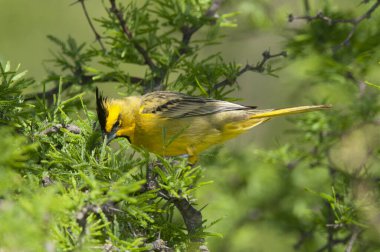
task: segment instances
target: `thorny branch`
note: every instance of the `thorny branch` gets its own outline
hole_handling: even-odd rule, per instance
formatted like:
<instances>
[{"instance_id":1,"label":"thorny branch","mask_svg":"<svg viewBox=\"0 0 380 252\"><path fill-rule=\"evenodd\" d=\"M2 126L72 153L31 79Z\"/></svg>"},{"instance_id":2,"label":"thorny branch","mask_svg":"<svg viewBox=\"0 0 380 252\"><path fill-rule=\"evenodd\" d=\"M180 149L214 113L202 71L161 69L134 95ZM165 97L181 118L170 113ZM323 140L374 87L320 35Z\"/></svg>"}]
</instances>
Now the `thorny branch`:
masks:
<instances>
[{"instance_id":1,"label":"thorny branch","mask_svg":"<svg viewBox=\"0 0 380 252\"><path fill-rule=\"evenodd\" d=\"M348 45L358 26L363 20L368 19L370 18L372 14L380 5L380 0L377 0L364 14L356 18L348 19L334 19L330 17L325 15L321 12L318 13L314 16L307 15L301 16L295 16L291 13L288 17L288 22L292 22L295 20L306 20L309 22L316 20L321 20L325 22L330 25L334 25L340 23L347 23L352 25L352 29L351 30L345 39L338 45L334 48L334 51L336 51L342 47Z\"/></svg>"},{"instance_id":2,"label":"thorny branch","mask_svg":"<svg viewBox=\"0 0 380 252\"><path fill-rule=\"evenodd\" d=\"M259 62L254 66L250 64L246 64L245 66L240 69L236 76L232 79L226 79L218 83L213 86L213 89L218 89L228 85L231 85L236 81L237 77L241 76L243 74L248 71L252 71L261 73L268 69L265 65L268 60L272 58L281 57L286 57L287 55L286 51L283 51L279 53L275 54L271 54L269 50L267 50L262 53L262 60Z\"/></svg>"},{"instance_id":3,"label":"thorny branch","mask_svg":"<svg viewBox=\"0 0 380 252\"><path fill-rule=\"evenodd\" d=\"M85 0L78 0L77 3L78 1L81 5L84 13L89 25L90 25L91 29L93 32L95 36L96 41L98 42L104 53L105 51L106 53L106 49L101 39L101 38L100 34L96 31L95 27L92 22L88 12L85 4Z\"/></svg>"}]
</instances>

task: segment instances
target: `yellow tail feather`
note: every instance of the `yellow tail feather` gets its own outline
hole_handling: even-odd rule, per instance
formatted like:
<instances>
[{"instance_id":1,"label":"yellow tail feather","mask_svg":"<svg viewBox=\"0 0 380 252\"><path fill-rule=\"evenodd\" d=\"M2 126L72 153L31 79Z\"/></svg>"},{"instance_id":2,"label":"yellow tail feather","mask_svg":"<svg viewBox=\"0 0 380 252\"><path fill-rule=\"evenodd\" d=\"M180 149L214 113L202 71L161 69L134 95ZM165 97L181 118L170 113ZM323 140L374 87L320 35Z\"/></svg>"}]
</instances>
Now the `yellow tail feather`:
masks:
<instances>
[{"instance_id":1,"label":"yellow tail feather","mask_svg":"<svg viewBox=\"0 0 380 252\"><path fill-rule=\"evenodd\" d=\"M290 108L278 109L267 111L259 112L251 116L250 119L268 118L275 117L285 115L301 113L317 110L326 109L332 107L329 105L311 105L309 106L304 106L294 107Z\"/></svg>"}]
</instances>

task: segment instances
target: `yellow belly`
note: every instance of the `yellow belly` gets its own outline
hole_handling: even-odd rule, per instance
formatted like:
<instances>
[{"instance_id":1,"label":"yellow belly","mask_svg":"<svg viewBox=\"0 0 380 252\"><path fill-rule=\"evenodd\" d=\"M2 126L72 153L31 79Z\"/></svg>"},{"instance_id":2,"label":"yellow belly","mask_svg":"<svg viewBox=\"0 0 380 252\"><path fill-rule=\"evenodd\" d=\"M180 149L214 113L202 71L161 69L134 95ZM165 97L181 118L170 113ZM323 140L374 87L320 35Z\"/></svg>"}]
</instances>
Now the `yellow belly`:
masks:
<instances>
[{"instance_id":1,"label":"yellow belly","mask_svg":"<svg viewBox=\"0 0 380 252\"><path fill-rule=\"evenodd\" d=\"M176 156L186 154L194 156L213 145L218 144L235 137L262 121L262 119L253 121L249 120L245 114L238 115L239 121L235 115L232 118L230 113L205 116L168 119L164 119L152 114L147 114L140 117L136 124L134 135L131 140L132 144L143 147L151 152L165 156Z\"/></svg>"}]
</instances>

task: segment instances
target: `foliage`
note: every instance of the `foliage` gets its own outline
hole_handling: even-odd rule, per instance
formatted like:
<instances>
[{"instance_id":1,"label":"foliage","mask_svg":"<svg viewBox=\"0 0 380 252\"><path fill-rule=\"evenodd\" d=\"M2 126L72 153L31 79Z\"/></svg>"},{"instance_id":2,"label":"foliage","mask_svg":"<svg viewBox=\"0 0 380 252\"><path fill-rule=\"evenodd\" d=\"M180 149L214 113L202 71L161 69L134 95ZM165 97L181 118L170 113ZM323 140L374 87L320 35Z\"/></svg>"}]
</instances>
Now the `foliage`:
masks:
<instances>
[{"instance_id":1,"label":"foliage","mask_svg":"<svg viewBox=\"0 0 380 252\"><path fill-rule=\"evenodd\" d=\"M93 44L79 43L71 36L65 41L53 36L47 36L58 48L53 54L46 79L38 84L45 91L25 96L25 90L35 83L17 68L13 71L10 63L0 64L0 133L3 137L0 155L0 250L11 251L91 251L95 250L114 251L178 251L195 250L204 243L216 251L344 251L373 251L379 248L379 177L380 138L378 129L380 104L376 78L380 49L377 40L380 31L376 24L380 17L376 11L379 1L363 1L360 8L345 7L325 1L321 7L304 1L305 14L288 16L290 21L300 23L286 33L286 48L290 63L284 71L275 74L281 78L286 73L294 78L288 83L304 83L297 87L295 97L305 96L316 103L331 103L334 107L332 112L318 112L290 119L293 130L287 132L277 148L263 149L253 146L238 150L214 149L204 156L200 165L191 168L182 157L168 159L153 155L120 140L110 146L106 145L96 124L97 118L93 112L94 86L100 83L116 83L124 93L143 93L153 90L171 90L223 99L233 99L230 93L238 88L237 79L248 70L274 75L270 60L286 53L271 54L268 50L257 63L242 65L224 60L220 53L203 53L222 41L223 27L234 27L235 12L220 15L220 1L186 0L131 2L124 5L114 0L104 1L106 15L93 20L87 11L85 1L79 0L96 40ZM257 17L254 28L276 29L287 25L282 12L284 5L275 11L270 1L238 1L249 17ZM209 178L216 180L210 186ZM248 13L254 9L254 16Z\"/></svg>"},{"instance_id":2,"label":"foliage","mask_svg":"<svg viewBox=\"0 0 380 252\"><path fill-rule=\"evenodd\" d=\"M148 250L158 238L164 239L168 244L178 249L185 249L188 239L177 216L173 216L173 205L163 203L155 190L145 190L145 171L148 163L160 171L160 182L169 195L175 194L178 198L178 191L182 190L181 197L191 198L191 191L197 190L196 181L200 177L201 167L190 168L183 162L175 164L164 161L165 174L158 167L157 159L148 153L133 149L127 144L121 141L119 150L114 150L100 141L100 132L92 127L96 119L95 113L87 111L80 95L63 101L58 97L55 103L47 109L42 103L37 103L33 109L35 114L32 120L26 117L22 124L30 120L31 125L22 129L22 134L16 134L9 126L1 128L1 133L5 136L0 154L1 180L1 219L3 224L0 230L0 243L3 249L14 251L27 249L31 251L52 250L70 250L117 249L143 251ZM65 108L76 99L80 100L87 117L81 118L78 112L77 119L71 119L65 112ZM56 131L48 130L58 123L76 125L80 130L80 134L63 127ZM15 112L11 111L5 116L10 116ZM49 122L40 119L52 118ZM139 152L141 157L135 157Z\"/></svg>"},{"instance_id":3,"label":"foliage","mask_svg":"<svg viewBox=\"0 0 380 252\"><path fill-rule=\"evenodd\" d=\"M1 124L5 123L13 118L17 118L21 110L24 105L21 94L23 89L33 83L33 80L29 79L23 79L23 77L26 73L26 71L20 72L22 73L17 73L20 66L17 67L16 70L12 71L11 68L10 62L7 62L5 66L0 65L0 87L1 85L0 94L0 122Z\"/></svg>"}]
</instances>

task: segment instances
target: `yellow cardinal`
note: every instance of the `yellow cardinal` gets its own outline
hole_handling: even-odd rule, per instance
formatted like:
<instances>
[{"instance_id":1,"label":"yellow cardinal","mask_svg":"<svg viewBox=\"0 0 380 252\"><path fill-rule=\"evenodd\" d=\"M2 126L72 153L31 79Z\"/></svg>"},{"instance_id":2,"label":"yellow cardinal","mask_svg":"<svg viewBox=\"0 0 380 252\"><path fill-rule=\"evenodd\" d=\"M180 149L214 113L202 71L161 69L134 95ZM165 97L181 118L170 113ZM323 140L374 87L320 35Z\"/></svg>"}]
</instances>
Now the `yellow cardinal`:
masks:
<instances>
[{"instance_id":1,"label":"yellow cardinal","mask_svg":"<svg viewBox=\"0 0 380 252\"><path fill-rule=\"evenodd\" d=\"M97 112L99 121L102 131L107 138L108 142L117 137L126 137L132 145L143 147L151 152L165 156L188 155L191 163L196 162L198 154L211 146L221 143L238 135L274 117L278 116L312 111L327 108L327 105L304 106L281 109L268 109L260 110L253 106L245 106L225 101L191 96L175 92L161 91L153 92L140 96L132 96L119 99L109 99L101 96L97 88L96 92Z\"/></svg>"}]
</instances>

